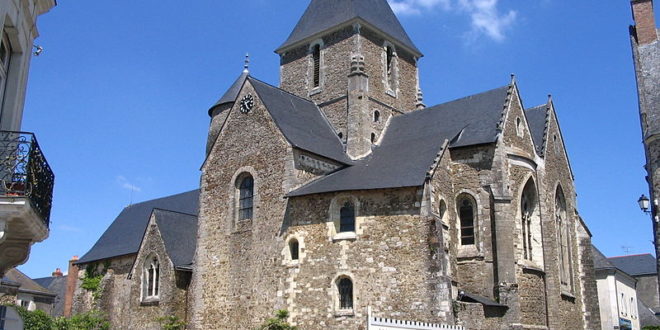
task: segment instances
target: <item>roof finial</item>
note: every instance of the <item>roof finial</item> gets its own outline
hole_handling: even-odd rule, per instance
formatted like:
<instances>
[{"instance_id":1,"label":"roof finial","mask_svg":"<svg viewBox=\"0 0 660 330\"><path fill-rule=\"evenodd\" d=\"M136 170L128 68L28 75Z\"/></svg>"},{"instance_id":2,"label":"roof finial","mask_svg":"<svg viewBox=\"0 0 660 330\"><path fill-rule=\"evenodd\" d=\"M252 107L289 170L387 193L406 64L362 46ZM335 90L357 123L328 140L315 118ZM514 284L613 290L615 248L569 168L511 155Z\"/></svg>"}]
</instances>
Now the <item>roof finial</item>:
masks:
<instances>
[{"instance_id":1,"label":"roof finial","mask_svg":"<svg viewBox=\"0 0 660 330\"><path fill-rule=\"evenodd\" d=\"M249 53L246 53L245 58L244 64L244 68L243 72L245 73L249 73L249 65L250 61L249 57Z\"/></svg>"},{"instance_id":2,"label":"roof finial","mask_svg":"<svg viewBox=\"0 0 660 330\"><path fill-rule=\"evenodd\" d=\"M511 73L511 84L514 84L516 81L516 75L513 73Z\"/></svg>"}]
</instances>

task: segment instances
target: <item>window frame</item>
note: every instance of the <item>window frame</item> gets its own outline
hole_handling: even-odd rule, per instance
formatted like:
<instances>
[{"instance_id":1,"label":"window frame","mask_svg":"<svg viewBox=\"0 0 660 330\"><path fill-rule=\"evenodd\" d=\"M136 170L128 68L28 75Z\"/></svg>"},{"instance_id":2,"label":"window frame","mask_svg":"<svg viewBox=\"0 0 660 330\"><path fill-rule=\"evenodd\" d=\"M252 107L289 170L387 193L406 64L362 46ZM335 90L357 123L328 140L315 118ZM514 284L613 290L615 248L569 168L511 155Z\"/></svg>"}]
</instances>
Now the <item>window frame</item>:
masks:
<instances>
[{"instance_id":1,"label":"window frame","mask_svg":"<svg viewBox=\"0 0 660 330\"><path fill-rule=\"evenodd\" d=\"M573 268L571 262L571 242L568 227L569 229L569 222L565 195L560 185L558 185L555 191L555 223L557 230L557 251L559 255L560 284L562 289L570 293L573 293Z\"/></svg>"},{"instance_id":2,"label":"window frame","mask_svg":"<svg viewBox=\"0 0 660 330\"><path fill-rule=\"evenodd\" d=\"M339 229L338 233L348 233L356 231L356 208L354 203L350 200L346 200L340 208L339 213Z\"/></svg>"},{"instance_id":3,"label":"window frame","mask_svg":"<svg viewBox=\"0 0 660 330\"><path fill-rule=\"evenodd\" d=\"M398 54L396 48L391 42L385 41L383 45L383 79L386 87L385 90L386 94L396 98L397 94L399 76L398 61Z\"/></svg>"},{"instance_id":4,"label":"window frame","mask_svg":"<svg viewBox=\"0 0 660 330\"><path fill-rule=\"evenodd\" d=\"M250 172L244 172L239 175L236 181L236 195L237 221L251 221L254 217L254 202L255 196L254 192L255 182L254 178Z\"/></svg>"},{"instance_id":5,"label":"window frame","mask_svg":"<svg viewBox=\"0 0 660 330\"><path fill-rule=\"evenodd\" d=\"M478 239L477 235L478 223L478 210L476 198L472 195L468 193L461 193L456 199L456 206L458 237L458 246L463 247L476 246ZM469 202L471 205L471 212L472 216L471 221L471 226L464 225L464 220L462 214L462 210L464 202ZM473 233L470 235L464 235L464 230L471 229ZM468 243L464 244L464 238L471 238L473 243Z\"/></svg>"},{"instance_id":6,"label":"window frame","mask_svg":"<svg viewBox=\"0 0 660 330\"><path fill-rule=\"evenodd\" d=\"M141 289L141 300L144 302L158 301L160 298L160 277L161 275L159 258L155 255L151 254L144 259L145 260L142 268Z\"/></svg>"},{"instance_id":7,"label":"window frame","mask_svg":"<svg viewBox=\"0 0 660 330\"><path fill-rule=\"evenodd\" d=\"M0 56L0 109L4 107L4 102L7 86L7 81L9 80L9 76L10 72L12 59L14 51L9 35L5 29L3 29L2 34L0 38L0 48L6 47L6 58L4 59Z\"/></svg>"}]
</instances>

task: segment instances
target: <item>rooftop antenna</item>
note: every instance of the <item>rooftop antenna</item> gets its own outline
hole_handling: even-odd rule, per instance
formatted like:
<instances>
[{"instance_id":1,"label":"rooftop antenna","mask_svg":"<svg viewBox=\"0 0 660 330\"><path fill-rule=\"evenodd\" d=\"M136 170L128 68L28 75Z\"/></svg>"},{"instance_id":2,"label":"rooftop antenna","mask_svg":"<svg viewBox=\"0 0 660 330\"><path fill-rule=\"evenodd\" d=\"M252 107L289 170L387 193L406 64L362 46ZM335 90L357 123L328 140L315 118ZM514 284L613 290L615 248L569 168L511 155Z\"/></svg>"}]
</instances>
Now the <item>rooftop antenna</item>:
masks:
<instances>
[{"instance_id":1,"label":"rooftop antenna","mask_svg":"<svg viewBox=\"0 0 660 330\"><path fill-rule=\"evenodd\" d=\"M630 246L626 246L622 245L621 248L626 255L629 255L630 253L631 246L630 248Z\"/></svg>"},{"instance_id":2,"label":"rooftop antenna","mask_svg":"<svg viewBox=\"0 0 660 330\"><path fill-rule=\"evenodd\" d=\"M244 64L244 68L243 72L245 73L249 73L249 65L250 61L249 57L249 53L246 53L245 58Z\"/></svg>"}]
</instances>

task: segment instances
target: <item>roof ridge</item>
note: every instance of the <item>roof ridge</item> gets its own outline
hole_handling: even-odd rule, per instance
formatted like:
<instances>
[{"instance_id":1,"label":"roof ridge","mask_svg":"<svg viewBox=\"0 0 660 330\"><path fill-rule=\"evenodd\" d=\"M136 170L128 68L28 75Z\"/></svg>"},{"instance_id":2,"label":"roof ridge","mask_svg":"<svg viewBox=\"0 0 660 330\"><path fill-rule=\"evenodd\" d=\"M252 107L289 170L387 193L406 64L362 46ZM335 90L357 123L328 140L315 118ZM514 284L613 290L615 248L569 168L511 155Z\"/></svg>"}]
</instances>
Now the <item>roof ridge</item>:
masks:
<instances>
[{"instance_id":1,"label":"roof ridge","mask_svg":"<svg viewBox=\"0 0 660 330\"><path fill-rule=\"evenodd\" d=\"M192 190L176 194L166 196L152 199L143 201L138 203L127 205L129 206L124 207L124 209L132 208L133 207L152 202L177 196L190 193L195 191L199 191L201 189L197 188Z\"/></svg>"},{"instance_id":2,"label":"roof ridge","mask_svg":"<svg viewBox=\"0 0 660 330\"><path fill-rule=\"evenodd\" d=\"M171 210L155 207L152 210L152 214L154 210L155 211L161 211L165 212L181 214L182 215L186 215L198 218L198 215L193 214L179 211Z\"/></svg>"},{"instance_id":3,"label":"roof ridge","mask_svg":"<svg viewBox=\"0 0 660 330\"><path fill-rule=\"evenodd\" d=\"M629 257L642 256L648 255L652 257L654 256L650 253L643 253L641 254L625 255L621 256L607 257L608 259L621 258Z\"/></svg>"}]
</instances>

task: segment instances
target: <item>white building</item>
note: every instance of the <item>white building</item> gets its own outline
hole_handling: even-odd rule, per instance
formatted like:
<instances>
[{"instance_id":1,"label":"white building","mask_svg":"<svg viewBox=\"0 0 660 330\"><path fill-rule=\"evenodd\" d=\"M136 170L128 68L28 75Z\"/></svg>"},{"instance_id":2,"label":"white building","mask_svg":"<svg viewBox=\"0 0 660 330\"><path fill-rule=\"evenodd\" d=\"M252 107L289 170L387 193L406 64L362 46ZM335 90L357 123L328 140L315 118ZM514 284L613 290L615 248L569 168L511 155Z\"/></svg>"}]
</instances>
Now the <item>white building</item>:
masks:
<instances>
[{"instance_id":1,"label":"white building","mask_svg":"<svg viewBox=\"0 0 660 330\"><path fill-rule=\"evenodd\" d=\"M639 315L636 290L637 280L628 274L614 266L597 248L593 247L594 266L596 277L600 310L601 326L602 329L629 329L636 330L640 329Z\"/></svg>"},{"instance_id":2,"label":"white building","mask_svg":"<svg viewBox=\"0 0 660 330\"><path fill-rule=\"evenodd\" d=\"M50 214L54 176L41 150L33 133L20 132L29 67L32 56L41 52L40 48L33 43L38 34L36 23L38 16L48 11L56 5L55 0L2 0L0 4L0 75L0 278L7 270L27 261L31 245L47 238L49 233ZM0 284L0 297L6 293Z\"/></svg>"}]
</instances>

